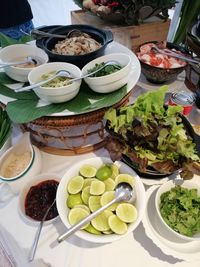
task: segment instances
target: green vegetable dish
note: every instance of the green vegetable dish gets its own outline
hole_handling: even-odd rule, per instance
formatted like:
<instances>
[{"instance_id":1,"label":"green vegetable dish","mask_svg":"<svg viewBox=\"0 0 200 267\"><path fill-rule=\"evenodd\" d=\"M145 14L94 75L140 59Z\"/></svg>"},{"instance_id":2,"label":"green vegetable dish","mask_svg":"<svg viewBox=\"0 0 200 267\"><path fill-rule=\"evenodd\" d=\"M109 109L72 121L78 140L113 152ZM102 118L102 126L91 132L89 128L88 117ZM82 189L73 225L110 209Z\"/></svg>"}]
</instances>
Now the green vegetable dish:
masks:
<instances>
[{"instance_id":1,"label":"green vegetable dish","mask_svg":"<svg viewBox=\"0 0 200 267\"><path fill-rule=\"evenodd\" d=\"M197 189L190 189L184 188L180 186L177 186L166 192L161 195L160 210L161 215L166 223L174 230L179 233L187 236L191 237L200 232L200 196L197 195Z\"/></svg>"},{"instance_id":2,"label":"green vegetable dish","mask_svg":"<svg viewBox=\"0 0 200 267\"><path fill-rule=\"evenodd\" d=\"M108 75L120 70L121 69L124 67L118 64L112 64L114 65L110 65L106 66L102 69L96 73L90 76L91 77L99 77ZM99 64L95 64L95 68L94 66L93 68L88 70L88 74L93 72L103 67L106 64L103 62Z\"/></svg>"},{"instance_id":3,"label":"green vegetable dish","mask_svg":"<svg viewBox=\"0 0 200 267\"><path fill-rule=\"evenodd\" d=\"M167 87L163 85L159 90L146 93L139 96L134 104L120 108L119 110L112 108L106 112L104 118L108 120L106 128L110 135L107 141L106 147L113 161L119 160L125 156L129 158L140 172L145 173L150 168L155 170L163 174L170 174L180 169L182 170L180 174L182 178L192 178L194 173L198 173L198 169L195 169L195 162L199 162L199 157L196 149L196 145L193 141L186 128L183 118L180 114L182 111L182 106L165 106L164 101Z\"/></svg>"},{"instance_id":4,"label":"green vegetable dish","mask_svg":"<svg viewBox=\"0 0 200 267\"><path fill-rule=\"evenodd\" d=\"M1 149L7 139L11 131L11 122L5 110L2 110L0 107L0 147Z\"/></svg>"},{"instance_id":5,"label":"green vegetable dish","mask_svg":"<svg viewBox=\"0 0 200 267\"><path fill-rule=\"evenodd\" d=\"M55 78L49 82L48 82L41 87L46 87L55 88L62 87L68 85L70 80L71 80L71 78L65 77L57 77ZM50 72L46 74L42 75L41 80L41 81L46 80L50 78L56 74L56 73L57 72L53 71L51 72Z\"/></svg>"}]
</instances>

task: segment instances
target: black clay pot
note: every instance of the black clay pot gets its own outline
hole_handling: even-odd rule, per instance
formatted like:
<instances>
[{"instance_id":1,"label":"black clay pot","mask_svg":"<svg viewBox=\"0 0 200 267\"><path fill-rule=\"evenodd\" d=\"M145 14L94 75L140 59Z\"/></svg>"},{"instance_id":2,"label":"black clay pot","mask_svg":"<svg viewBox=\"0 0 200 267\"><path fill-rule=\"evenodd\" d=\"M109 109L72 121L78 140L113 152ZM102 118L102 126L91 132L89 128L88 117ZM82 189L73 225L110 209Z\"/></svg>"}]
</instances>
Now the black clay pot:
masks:
<instances>
[{"instance_id":1,"label":"black clay pot","mask_svg":"<svg viewBox=\"0 0 200 267\"><path fill-rule=\"evenodd\" d=\"M51 33L63 35L67 35L70 31L75 30L77 30L88 34L94 39L101 44L101 47L93 52L82 55L76 55L78 56L70 55L60 55L56 53L52 52L52 50L57 42L63 39L55 38L42 38L36 41L36 45L41 48L48 54L50 61L62 62L66 62L74 64L81 68L87 63L92 60L104 54L105 49L108 44L113 41L113 35L111 31L109 30L103 30L89 25L85 25L80 24L76 25L73 25L63 26L52 28L48 31Z\"/></svg>"}]
</instances>

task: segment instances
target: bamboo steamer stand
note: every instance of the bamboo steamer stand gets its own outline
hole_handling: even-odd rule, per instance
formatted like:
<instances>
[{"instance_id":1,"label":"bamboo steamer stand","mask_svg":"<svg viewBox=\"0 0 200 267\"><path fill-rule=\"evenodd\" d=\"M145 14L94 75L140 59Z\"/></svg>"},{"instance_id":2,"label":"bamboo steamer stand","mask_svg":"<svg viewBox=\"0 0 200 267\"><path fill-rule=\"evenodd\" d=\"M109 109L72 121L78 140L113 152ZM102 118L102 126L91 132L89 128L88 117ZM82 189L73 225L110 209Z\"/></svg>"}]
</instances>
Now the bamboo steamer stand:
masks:
<instances>
[{"instance_id":1,"label":"bamboo steamer stand","mask_svg":"<svg viewBox=\"0 0 200 267\"><path fill-rule=\"evenodd\" d=\"M103 119L105 113L108 108L103 108L98 110L86 113L80 115L64 116L45 116L28 123L19 125L23 132L27 131L30 132L31 140L33 144L43 151L51 154L62 155L74 155L88 153L96 150L103 147L105 143L106 134L104 130L105 123ZM124 105L128 102L131 91L120 101L112 107L118 108Z\"/></svg>"}]
</instances>

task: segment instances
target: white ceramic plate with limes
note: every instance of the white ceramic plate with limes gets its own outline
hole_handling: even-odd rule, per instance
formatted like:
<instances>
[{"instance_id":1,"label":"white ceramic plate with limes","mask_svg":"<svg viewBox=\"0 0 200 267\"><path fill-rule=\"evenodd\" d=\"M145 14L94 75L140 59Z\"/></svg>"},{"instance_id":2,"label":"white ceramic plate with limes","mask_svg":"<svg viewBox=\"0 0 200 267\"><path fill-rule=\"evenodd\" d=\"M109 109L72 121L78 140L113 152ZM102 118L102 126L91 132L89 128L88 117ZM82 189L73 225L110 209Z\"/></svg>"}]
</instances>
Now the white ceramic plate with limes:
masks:
<instances>
[{"instance_id":1,"label":"white ceramic plate with limes","mask_svg":"<svg viewBox=\"0 0 200 267\"><path fill-rule=\"evenodd\" d=\"M76 232L75 235L87 241L98 243L105 243L112 242L119 239L125 235L133 231L141 221L144 213L146 201L145 198L145 190L142 182L138 175L128 166L122 162L115 162L114 165L110 158L96 157L84 160L74 165L64 174L58 187L56 200L58 212L62 221L67 228L79 221L83 218L107 203L113 198L115 186L119 183L124 182L133 183L136 196L136 201L133 203L123 203L110 206L110 208L104 211L89 224L83 227L83 229ZM111 171L104 166L113 166Z\"/></svg>"}]
</instances>

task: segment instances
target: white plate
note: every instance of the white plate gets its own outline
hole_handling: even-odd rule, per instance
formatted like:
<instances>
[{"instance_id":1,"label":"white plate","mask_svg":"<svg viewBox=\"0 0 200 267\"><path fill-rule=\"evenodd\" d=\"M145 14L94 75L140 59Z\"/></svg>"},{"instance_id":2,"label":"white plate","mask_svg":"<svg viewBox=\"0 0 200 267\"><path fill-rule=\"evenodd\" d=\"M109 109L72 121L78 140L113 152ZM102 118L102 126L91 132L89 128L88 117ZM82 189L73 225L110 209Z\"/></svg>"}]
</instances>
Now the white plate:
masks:
<instances>
[{"instance_id":1,"label":"white plate","mask_svg":"<svg viewBox=\"0 0 200 267\"><path fill-rule=\"evenodd\" d=\"M129 55L130 55L131 59L132 67L131 71L129 75L129 80L127 86L127 93L131 91L138 81L141 71L141 67L139 61L134 53L126 47L116 42L113 42L107 46L105 50L105 54L116 53L120 52L121 53L125 53ZM66 110L63 111L59 113L55 113L48 116L64 116L77 115L77 114L66 109ZM15 100L15 99L1 95L1 102L6 105L9 102ZM41 100L38 101L38 106L44 106L48 104ZM85 111L82 113L87 113L98 109L93 109L91 110ZM13 89L17 88L15 87L15 85Z\"/></svg>"},{"instance_id":2,"label":"white plate","mask_svg":"<svg viewBox=\"0 0 200 267\"><path fill-rule=\"evenodd\" d=\"M147 203L145 213L142 222L144 226L146 234L154 243L157 246L166 254L177 258L183 260L187 261L200 260L200 241L191 241L189 242L179 238L162 225L156 213L155 202L155 196L158 186L153 186L148 189L146 193L147 197Z\"/></svg>"}]
</instances>

